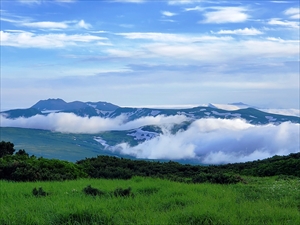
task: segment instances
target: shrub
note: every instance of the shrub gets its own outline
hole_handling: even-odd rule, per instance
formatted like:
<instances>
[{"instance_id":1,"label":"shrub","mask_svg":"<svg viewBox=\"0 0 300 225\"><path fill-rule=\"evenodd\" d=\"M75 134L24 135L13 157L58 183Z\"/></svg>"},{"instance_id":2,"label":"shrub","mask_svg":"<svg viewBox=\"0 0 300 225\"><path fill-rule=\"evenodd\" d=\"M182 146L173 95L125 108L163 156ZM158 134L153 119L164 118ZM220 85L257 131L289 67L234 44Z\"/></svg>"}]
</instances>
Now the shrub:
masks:
<instances>
[{"instance_id":1,"label":"shrub","mask_svg":"<svg viewBox=\"0 0 300 225\"><path fill-rule=\"evenodd\" d=\"M83 191L86 195L99 196L106 194L102 191L96 188L91 187L91 185L89 185L83 189Z\"/></svg>"},{"instance_id":2,"label":"shrub","mask_svg":"<svg viewBox=\"0 0 300 225\"><path fill-rule=\"evenodd\" d=\"M5 156L8 155L13 155L14 151L15 153L14 144L10 142L1 141L0 144L0 158Z\"/></svg>"},{"instance_id":3,"label":"shrub","mask_svg":"<svg viewBox=\"0 0 300 225\"><path fill-rule=\"evenodd\" d=\"M37 197L46 196L50 194L46 192L42 189L42 187L37 188L39 189L34 188L32 191L32 194Z\"/></svg>"},{"instance_id":4,"label":"shrub","mask_svg":"<svg viewBox=\"0 0 300 225\"><path fill-rule=\"evenodd\" d=\"M117 197L134 197L134 195L131 191L131 187L126 188L128 189L119 188L115 189L115 191L113 193L114 196Z\"/></svg>"},{"instance_id":5,"label":"shrub","mask_svg":"<svg viewBox=\"0 0 300 225\"><path fill-rule=\"evenodd\" d=\"M201 173L192 178L192 182L195 183L202 183L207 182L217 184L232 184L237 183L243 181L243 179L239 176L228 174L218 172L218 173L213 174L209 173Z\"/></svg>"}]
</instances>

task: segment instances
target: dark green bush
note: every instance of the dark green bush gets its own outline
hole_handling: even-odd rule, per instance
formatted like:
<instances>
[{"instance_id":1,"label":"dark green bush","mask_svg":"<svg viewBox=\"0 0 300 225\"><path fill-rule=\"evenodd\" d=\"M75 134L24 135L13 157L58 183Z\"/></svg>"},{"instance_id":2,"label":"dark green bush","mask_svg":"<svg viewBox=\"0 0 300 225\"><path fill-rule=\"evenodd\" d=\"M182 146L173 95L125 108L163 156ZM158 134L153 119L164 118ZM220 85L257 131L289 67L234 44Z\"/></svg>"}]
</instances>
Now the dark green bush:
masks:
<instances>
[{"instance_id":1,"label":"dark green bush","mask_svg":"<svg viewBox=\"0 0 300 225\"><path fill-rule=\"evenodd\" d=\"M201 173L192 178L192 182L195 183L202 183L207 182L217 184L232 184L237 183L242 181L242 178L238 176L234 175L227 174L218 172L218 173L213 174L209 173Z\"/></svg>"},{"instance_id":2,"label":"dark green bush","mask_svg":"<svg viewBox=\"0 0 300 225\"><path fill-rule=\"evenodd\" d=\"M131 187L126 188L128 189L119 188L115 189L113 193L114 196L117 197L134 197L134 195L131 191Z\"/></svg>"},{"instance_id":3,"label":"dark green bush","mask_svg":"<svg viewBox=\"0 0 300 225\"><path fill-rule=\"evenodd\" d=\"M50 194L46 192L42 189L42 187L37 188L39 189L34 188L32 191L32 194L37 197L46 196Z\"/></svg>"},{"instance_id":4,"label":"dark green bush","mask_svg":"<svg viewBox=\"0 0 300 225\"><path fill-rule=\"evenodd\" d=\"M10 142L1 141L0 144L0 158L5 156L8 155L13 155L14 151L15 153L14 144Z\"/></svg>"},{"instance_id":5,"label":"dark green bush","mask_svg":"<svg viewBox=\"0 0 300 225\"><path fill-rule=\"evenodd\" d=\"M89 185L83 189L83 192L87 195L97 196L101 196L105 194L106 193L96 188L91 187L91 185Z\"/></svg>"}]
</instances>

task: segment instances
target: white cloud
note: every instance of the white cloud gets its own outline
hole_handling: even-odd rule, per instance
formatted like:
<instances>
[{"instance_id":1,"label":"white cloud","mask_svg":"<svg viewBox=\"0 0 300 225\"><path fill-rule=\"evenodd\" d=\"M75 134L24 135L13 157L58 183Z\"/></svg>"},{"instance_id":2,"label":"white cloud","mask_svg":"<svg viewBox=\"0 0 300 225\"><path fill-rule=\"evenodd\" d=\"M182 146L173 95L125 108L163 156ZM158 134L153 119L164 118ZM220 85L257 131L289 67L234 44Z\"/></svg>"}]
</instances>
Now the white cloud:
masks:
<instances>
[{"instance_id":1,"label":"white cloud","mask_svg":"<svg viewBox=\"0 0 300 225\"><path fill-rule=\"evenodd\" d=\"M203 0L169 0L168 3L168 4L172 5L176 5L191 4L196 3L203 2Z\"/></svg>"},{"instance_id":2,"label":"white cloud","mask_svg":"<svg viewBox=\"0 0 300 225\"><path fill-rule=\"evenodd\" d=\"M105 51L112 57L125 57L133 59L138 57L139 58L160 59L165 63L174 63L174 60L180 60L181 64L196 62L211 62L211 59L214 59L214 63L218 62L231 62L234 60L244 58L252 61L258 58L279 58L286 57L293 58L298 58L299 54L299 40L269 39L271 38L261 39L263 38L254 39L238 40L229 36L205 36L194 34L152 33L144 33L134 32L130 33L117 33L127 39L140 40L135 42L131 49L130 46L121 49L117 48L112 48ZM235 30L234 32L245 34L244 35L256 32L255 30L250 29L248 30L244 29L242 30Z\"/></svg>"},{"instance_id":3,"label":"white cloud","mask_svg":"<svg viewBox=\"0 0 300 225\"><path fill-rule=\"evenodd\" d=\"M249 16L244 12L247 11L244 7L215 7L212 9L216 9L213 11L205 12L204 14L205 20L199 22L208 23L236 23L243 22L247 20Z\"/></svg>"},{"instance_id":4,"label":"white cloud","mask_svg":"<svg viewBox=\"0 0 300 225\"><path fill-rule=\"evenodd\" d=\"M19 0L17 1L23 4L40 4L46 1L44 0ZM77 1L78 0L48 0L45 2L50 3L48 2L52 3L50 2L55 3L73 3Z\"/></svg>"},{"instance_id":5,"label":"white cloud","mask_svg":"<svg viewBox=\"0 0 300 225\"><path fill-rule=\"evenodd\" d=\"M244 29L228 30L221 30L215 33L220 34L227 34L244 35L258 35L264 33L254 28L244 28Z\"/></svg>"},{"instance_id":6,"label":"white cloud","mask_svg":"<svg viewBox=\"0 0 300 225\"><path fill-rule=\"evenodd\" d=\"M171 17L176 15L178 14L167 11L163 11L161 12L164 16Z\"/></svg>"},{"instance_id":7,"label":"white cloud","mask_svg":"<svg viewBox=\"0 0 300 225\"><path fill-rule=\"evenodd\" d=\"M197 6L196 7L190 8L185 8L185 11L204 11L205 9L205 8Z\"/></svg>"},{"instance_id":8,"label":"white cloud","mask_svg":"<svg viewBox=\"0 0 300 225\"><path fill-rule=\"evenodd\" d=\"M247 58L252 59L257 57L264 58L299 57L299 41L283 41L257 40L234 41L222 39L212 41L208 40L203 40L198 43L178 43L174 44L170 43L154 43L143 46L151 57L156 56L171 60L180 59L182 63L192 60L206 62L210 62L213 57L214 62L224 62L242 58ZM243 52L239 50L243 48Z\"/></svg>"},{"instance_id":9,"label":"white cloud","mask_svg":"<svg viewBox=\"0 0 300 225\"><path fill-rule=\"evenodd\" d=\"M49 130L57 132L70 133L85 133L94 134L98 133L102 131L117 130L129 130L143 126L150 125L155 125L162 126L166 128L170 128L174 124L183 122L189 119L182 115L168 116L168 117L159 115L155 117L150 116L148 117L143 117L132 121L126 122L129 119L124 115L122 115L112 119L111 118L91 117L92 118L85 117L81 117L71 113L51 113L46 116L42 115L38 115L28 118L8 119L0 115L1 127L17 127Z\"/></svg>"},{"instance_id":10,"label":"white cloud","mask_svg":"<svg viewBox=\"0 0 300 225\"><path fill-rule=\"evenodd\" d=\"M290 1L269 1L273 3L283 4L290 3Z\"/></svg>"},{"instance_id":11,"label":"white cloud","mask_svg":"<svg viewBox=\"0 0 300 225\"><path fill-rule=\"evenodd\" d=\"M23 4L39 4L43 1L41 0L19 0L17 1Z\"/></svg>"},{"instance_id":12,"label":"white cloud","mask_svg":"<svg viewBox=\"0 0 300 225\"><path fill-rule=\"evenodd\" d=\"M55 0L56 2L69 3L73 3L77 1L78 0Z\"/></svg>"},{"instance_id":13,"label":"white cloud","mask_svg":"<svg viewBox=\"0 0 300 225\"><path fill-rule=\"evenodd\" d=\"M270 113L283 115L294 116L300 117L300 109L260 109L258 110L264 111Z\"/></svg>"},{"instance_id":14,"label":"white cloud","mask_svg":"<svg viewBox=\"0 0 300 225\"><path fill-rule=\"evenodd\" d=\"M146 117L127 122L127 116L122 116L112 119L106 119L98 117L80 117L73 114L63 113L52 113L47 116L38 115L28 118L7 119L1 115L1 127L14 127L33 128L50 130L58 132L95 134L102 131L115 130L129 130L147 125L156 125L162 127L163 133L154 138L144 142L131 148L127 143L123 143L107 148L107 150L132 155L138 158L157 159L169 159L173 160L186 159L191 159L196 160L200 163L214 164L217 163L224 163L241 162L261 159L275 155L285 155L291 153L298 152L300 147L299 140L300 125L287 122L277 125L270 124L264 125L252 125L240 119L231 120L225 119L200 119L193 122L187 130L172 134L170 130L174 124L179 124L188 119L184 115L168 116Z\"/></svg>"},{"instance_id":15,"label":"white cloud","mask_svg":"<svg viewBox=\"0 0 300 225\"><path fill-rule=\"evenodd\" d=\"M21 24L24 26L33 28L50 29L64 29L68 28L68 24L65 22L55 22L45 21L43 22L26 22Z\"/></svg>"},{"instance_id":16,"label":"white cloud","mask_svg":"<svg viewBox=\"0 0 300 225\"><path fill-rule=\"evenodd\" d=\"M80 20L77 24L78 27L86 29L90 29L92 26L89 24L87 22L86 24L84 20Z\"/></svg>"},{"instance_id":17,"label":"white cloud","mask_svg":"<svg viewBox=\"0 0 300 225\"><path fill-rule=\"evenodd\" d=\"M292 19L298 19L299 21L300 17L300 10L298 6L298 8L294 7L295 8L290 8L285 11L284 10L284 14L289 16L291 20Z\"/></svg>"},{"instance_id":18,"label":"white cloud","mask_svg":"<svg viewBox=\"0 0 300 225\"><path fill-rule=\"evenodd\" d=\"M299 29L299 22L291 21L286 21L288 20L283 21L277 18L273 18L269 20L268 23L268 24L273 25L275 25L287 27L295 28Z\"/></svg>"},{"instance_id":19,"label":"white cloud","mask_svg":"<svg viewBox=\"0 0 300 225\"><path fill-rule=\"evenodd\" d=\"M135 27L135 25L133 24L119 24L120 27L126 28L130 28L130 29Z\"/></svg>"},{"instance_id":20,"label":"white cloud","mask_svg":"<svg viewBox=\"0 0 300 225\"><path fill-rule=\"evenodd\" d=\"M283 155L298 152L300 147L299 142L295 141L299 139L299 124L294 124L287 122L277 126L271 124L260 126L251 125L241 120L201 119L196 121L185 131L178 132L173 135L167 132L153 139L144 142L134 147L130 147L125 143L120 144L110 149L125 154L133 155L138 158L159 159L170 159L174 160L183 159L194 159L202 163L213 164L224 163L243 162L266 158L275 155Z\"/></svg>"},{"instance_id":21,"label":"white cloud","mask_svg":"<svg viewBox=\"0 0 300 225\"><path fill-rule=\"evenodd\" d=\"M189 43L201 41L209 41L226 40L230 40L233 38L229 37L220 37L205 35L198 36L196 35L189 35L179 34L165 33L145 32L146 33L136 32L133 32L129 33L118 33L118 35L121 35L129 39L146 39L154 41L163 42L185 42Z\"/></svg>"},{"instance_id":22,"label":"white cloud","mask_svg":"<svg viewBox=\"0 0 300 225\"><path fill-rule=\"evenodd\" d=\"M145 0L113 0L111 1L116 2L131 3L142 3L147 1Z\"/></svg>"},{"instance_id":23,"label":"white cloud","mask_svg":"<svg viewBox=\"0 0 300 225\"><path fill-rule=\"evenodd\" d=\"M29 32L10 32L0 31L1 37L1 46L9 46L25 48L59 48L72 45L76 45L80 43L88 43L100 41L107 40L107 38L100 37L87 34L80 34L68 35L63 33L59 34L40 34L40 35Z\"/></svg>"},{"instance_id":24,"label":"white cloud","mask_svg":"<svg viewBox=\"0 0 300 225\"><path fill-rule=\"evenodd\" d=\"M13 16L18 18L14 19L3 17L0 18L3 22L4 21L12 23L17 26L29 27L30 28L45 29L56 30L67 29L71 29L80 28L89 29L92 27L91 24L87 23L83 20L77 21L79 20L65 21L58 22L50 21L44 21L32 22L32 18L24 18L16 16Z\"/></svg>"}]
</instances>

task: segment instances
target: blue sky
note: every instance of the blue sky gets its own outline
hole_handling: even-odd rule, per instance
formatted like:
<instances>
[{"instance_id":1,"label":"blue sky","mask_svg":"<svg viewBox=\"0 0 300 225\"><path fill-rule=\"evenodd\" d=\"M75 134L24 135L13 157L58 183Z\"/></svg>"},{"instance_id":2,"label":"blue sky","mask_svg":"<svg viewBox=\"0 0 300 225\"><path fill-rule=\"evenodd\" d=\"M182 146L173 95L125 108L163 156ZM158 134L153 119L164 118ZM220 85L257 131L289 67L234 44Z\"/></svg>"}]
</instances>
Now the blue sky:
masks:
<instances>
[{"instance_id":1,"label":"blue sky","mask_svg":"<svg viewBox=\"0 0 300 225\"><path fill-rule=\"evenodd\" d=\"M243 102L261 107L282 108L299 108L299 1L216 1L194 0L115 0L99 1L61 0L1 0L1 110L13 108L25 108L31 106L40 99L61 98L67 101L107 101L121 106L186 105L199 105L211 102L216 103Z\"/></svg>"}]
</instances>

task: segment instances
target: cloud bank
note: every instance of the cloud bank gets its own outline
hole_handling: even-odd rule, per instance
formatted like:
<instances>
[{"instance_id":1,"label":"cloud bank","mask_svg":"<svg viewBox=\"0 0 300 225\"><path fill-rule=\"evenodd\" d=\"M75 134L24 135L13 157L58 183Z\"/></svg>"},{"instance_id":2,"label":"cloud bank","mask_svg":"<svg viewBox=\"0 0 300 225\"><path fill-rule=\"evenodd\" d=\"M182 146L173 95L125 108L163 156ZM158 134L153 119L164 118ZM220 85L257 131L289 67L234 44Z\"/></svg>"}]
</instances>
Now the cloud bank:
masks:
<instances>
[{"instance_id":1,"label":"cloud bank","mask_svg":"<svg viewBox=\"0 0 300 225\"><path fill-rule=\"evenodd\" d=\"M68 133L78 133L95 134L103 131L118 130L128 130L148 125L156 125L163 126L169 129L172 124L180 123L189 119L183 115L169 116L165 116L159 115L155 117L151 116L147 117L143 117L132 121L127 121L128 119L126 116L122 115L115 118L87 117L81 117L71 113L51 113L46 116L42 115L38 115L28 118L20 117L16 119L9 119L1 115L0 118L1 123L1 127L18 127L36 129L40 129L49 130L57 132Z\"/></svg>"},{"instance_id":2,"label":"cloud bank","mask_svg":"<svg viewBox=\"0 0 300 225\"><path fill-rule=\"evenodd\" d=\"M272 124L258 126L249 124L244 121L239 119L235 120L215 119L201 119L192 123L190 127L185 131L181 131L174 134L167 132L153 139L144 142L131 148L127 143L123 143L108 149L114 152L118 152L122 154L128 154L138 158L157 159L169 159L173 160L188 159L194 160L200 163L209 164L215 164L241 162L251 161L270 157L276 155L286 155L290 153L298 152L300 147L299 140L299 124L294 124L287 122L277 126Z\"/></svg>"},{"instance_id":3,"label":"cloud bank","mask_svg":"<svg viewBox=\"0 0 300 225\"><path fill-rule=\"evenodd\" d=\"M292 153L299 152L300 146L299 135L300 137L300 124L296 124L288 122L277 125L270 124L264 125L252 125L241 119L230 120L226 119L217 119L211 118L194 120L186 130L180 130L175 134L170 131L174 124L179 124L189 119L183 115L169 116L144 117L129 122L127 117L123 115L115 118L85 117L80 117L73 114L65 113L52 113L46 116L38 115L28 118L20 118L12 120L1 116L1 127L17 127L43 129L59 132L96 134L102 131L117 130L128 130L137 128L147 125L156 125L162 127L163 133L151 139L132 147L127 143L121 143L114 146L106 146L106 150L121 154L133 156L137 158L152 159L160 159L181 160L186 159L205 164L216 164L251 161L265 158L277 155L286 155Z\"/></svg>"}]
</instances>

